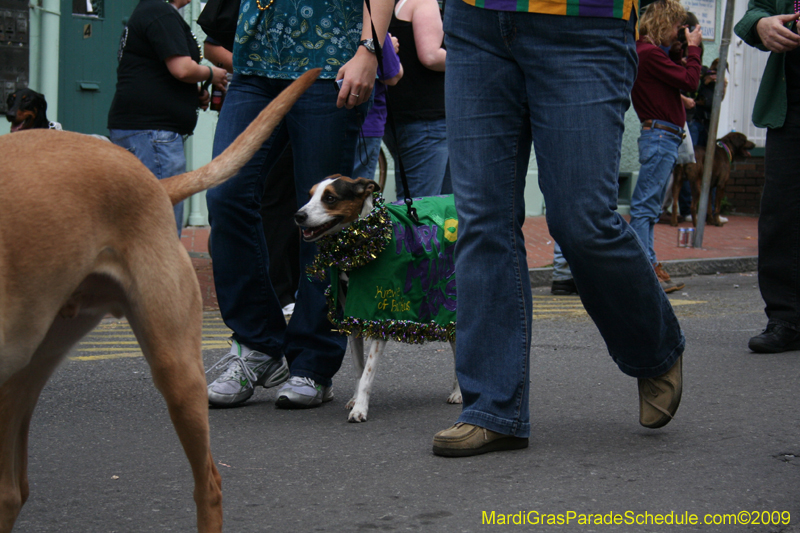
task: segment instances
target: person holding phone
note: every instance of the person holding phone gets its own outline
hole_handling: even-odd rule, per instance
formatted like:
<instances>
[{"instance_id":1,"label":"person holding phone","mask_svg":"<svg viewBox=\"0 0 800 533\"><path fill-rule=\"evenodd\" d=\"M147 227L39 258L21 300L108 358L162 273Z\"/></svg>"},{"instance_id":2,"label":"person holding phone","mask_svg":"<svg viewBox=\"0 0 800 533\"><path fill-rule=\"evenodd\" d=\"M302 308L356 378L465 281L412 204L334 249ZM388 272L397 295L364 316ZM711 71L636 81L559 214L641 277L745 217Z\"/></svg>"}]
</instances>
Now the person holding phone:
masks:
<instances>
[{"instance_id":1,"label":"person holding phone","mask_svg":"<svg viewBox=\"0 0 800 533\"><path fill-rule=\"evenodd\" d=\"M685 135L686 114L680 91L694 91L698 87L701 67L701 28L698 23L691 32L685 25L686 12L678 0L661 0L647 6L640 20L640 37L636 44L639 61L639 69L631 94L631 101L643 127L638 141L640 169L630 206L630 224L643 244L664 291L669 293L682 289L686 284L673 281L657 258L654 248L654 228L659 219L670 176L678 157L678 150ZM687 46L685 61L670 57L670 50L681 32L685 35Z\"/></svg>"}]
</instances>

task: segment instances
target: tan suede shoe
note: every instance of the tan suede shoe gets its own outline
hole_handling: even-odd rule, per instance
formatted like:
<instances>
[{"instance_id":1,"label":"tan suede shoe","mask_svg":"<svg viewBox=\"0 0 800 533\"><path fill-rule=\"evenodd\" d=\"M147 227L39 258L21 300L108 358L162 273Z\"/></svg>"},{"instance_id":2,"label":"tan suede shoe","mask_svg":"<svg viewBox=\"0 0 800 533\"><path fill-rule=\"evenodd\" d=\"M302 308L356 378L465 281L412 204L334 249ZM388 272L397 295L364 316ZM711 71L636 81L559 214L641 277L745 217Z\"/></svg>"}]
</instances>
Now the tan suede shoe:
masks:
<instances>
[{"instance_id":1,"label":"tan suede shoe","mask_svg":"<svg viewBox=\"0 0 800 533\"><path fill-rule=\"evenodd\" d=\"M640 424L653 429L662 427L671 421L680 403L682 391L682 354L670 370L660 376L652 378L638 378L638 385L640 404Z\"/></svg>"},{"instance_id":2,"label":"tan suede shoe","mask_svg":"<svg viewBox=\"0 0 800 533\"><path fill-rule=\"evenodd\" d=\"M436 434L433 441L433 453L440 456L451 457L463 457L477 455L490 452L522 449L528 447L528 438L522 438L499 433L477 426L465 423L456 423L455 425Z\"/></svg>"}]
</instances>

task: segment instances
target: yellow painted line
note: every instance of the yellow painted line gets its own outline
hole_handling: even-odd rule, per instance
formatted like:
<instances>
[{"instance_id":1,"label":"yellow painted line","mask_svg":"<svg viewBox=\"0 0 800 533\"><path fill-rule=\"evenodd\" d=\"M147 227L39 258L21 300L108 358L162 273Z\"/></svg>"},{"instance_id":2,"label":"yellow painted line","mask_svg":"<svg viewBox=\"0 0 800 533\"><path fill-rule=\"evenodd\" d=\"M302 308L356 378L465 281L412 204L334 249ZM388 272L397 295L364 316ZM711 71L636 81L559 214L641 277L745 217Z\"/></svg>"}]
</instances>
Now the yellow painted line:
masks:
<instances>
[{"instance_id":1,"label":"yellow painted line","mask_svg":"<svg viewBox=\"0 0 800 533\"><path fill-rule=\"evenodd\" d=\"M568 316L573 317L588 315L577 297L570 297L571 302L565 298L558 298L563 304L557 302L549 303L544 303L543 299L549 301L554 300L548 297L534 296L532 319L548 319L563 318ZM707 303L706 301L686 300L676 300L669 300L673 307L692 305L698 305Z\"/></svg>"},{"instance_id":2,"label":"yellow painted line","mask_svg":"<svg viewBox=\"0 0 800 533\"><path fill-rule=\"evenodd\" d=\"M74 356L69 358L69 360L76 361L90 361L107 360L123 358L128 358L143 357L141 350L137 348L123 349L114 350L114 353L105 353L101 355L96 355ZM229 347L228 342L202 342L202 350L213 349L225 349ZM108 348L79 348L77 351L84 353L103 352L107 352Z\"/></svg>"},{"instance_id":3,"label":"yellow painted line","mask_svg":"<svg viewBox=\"0 0 800 533\"><path fill-rule=\"evenodd\" d=\"M137 351L130 353L123 353L109 354L93 356L82 356L70 357L69 360L74 361L81 361L85 362L89 361L106 360L125 358L143 357L142 351Z\"/></svg>"}]
</instances>

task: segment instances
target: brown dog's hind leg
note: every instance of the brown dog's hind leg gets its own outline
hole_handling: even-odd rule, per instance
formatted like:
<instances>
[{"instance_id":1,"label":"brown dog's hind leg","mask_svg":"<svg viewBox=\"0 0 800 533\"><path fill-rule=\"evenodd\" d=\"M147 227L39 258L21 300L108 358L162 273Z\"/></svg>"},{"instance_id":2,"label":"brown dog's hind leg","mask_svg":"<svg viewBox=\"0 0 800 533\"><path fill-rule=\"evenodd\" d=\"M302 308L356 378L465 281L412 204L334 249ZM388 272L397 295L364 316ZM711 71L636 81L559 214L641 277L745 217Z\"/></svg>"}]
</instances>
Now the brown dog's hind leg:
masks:
<instances>
[{"instance_id":1,"label":"brown dog's hind leg","mask_svg":"<svg viewBox=\"0 0 800 533\"><path fill-rule=\"evenodd\" d=\"M142 289L130 297L128 319L151 369L154 383L165 399L172 422L190 464L194 479L194 498L197 509L197 529L203 533L222 532L222 504L221 479L210 452L207 385L203 365L201 348L202 338L202 301L198 282L190 261L183 250L177 251L181 244L172 237L175 248L161 263L150 263L145 270L135 268L135 276L141 279L135 284Z\"/></svg>"},{"instance_id":2,"label":"brown dog's hind leg","mask_svg":"<svg viewBox=\"0 0 800 533\"><path fill-rule=\"evenodd\" d=\"M0 533L7 533L11 531L22 506L28 498L29 490L27 474L27 455L28 433L31 418L37 399L47 379L37 380L32 374L30 367L26 367L10 378L0 389Z\"/></svg>"},{"instance_id":3,"label":"brown dog's hind leg","mask_svg":"<svg viewBox=\"0 0 800 533\"><path fill-rule=\"evenodd\" d=\"M19 513L29 494L29 487L27 473L27 452L30 421L40 394L50 376L72 345L97 324L103 315L89 313L70 320L56 318L41 344L31 358L30 363L10 377L0 388L0 533L10 532Z\"/></svg>"}]
</instances>

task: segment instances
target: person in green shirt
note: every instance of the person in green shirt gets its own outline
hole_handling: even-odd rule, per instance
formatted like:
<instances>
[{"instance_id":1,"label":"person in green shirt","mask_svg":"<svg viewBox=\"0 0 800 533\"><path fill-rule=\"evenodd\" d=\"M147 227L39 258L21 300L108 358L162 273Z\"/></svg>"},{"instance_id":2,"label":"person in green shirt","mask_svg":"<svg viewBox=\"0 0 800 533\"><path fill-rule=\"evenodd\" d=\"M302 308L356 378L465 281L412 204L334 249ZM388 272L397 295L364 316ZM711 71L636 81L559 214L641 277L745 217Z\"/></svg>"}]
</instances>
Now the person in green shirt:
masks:
<instances>
[{"instance_id":1,"label":"person in green shirt","mask_svg":"<svg viewBox=\"0 0 800 533\"><path fill-rule=\"evenodd\" d=\"M771 53L765 68L754 106L752 118L754 125L768 129L765 150L765 177L759 221L759 250L758 269L759 285L768 321L766 330L749 340L749 348L756 353L776 353L800 349L800 263L797 259L800 248L800 155L797 149L800 138L800 37L797 33L797 14L791 0L751 0L745 15L733 29L747 44Z\"/></svg>"}]
</instances>

